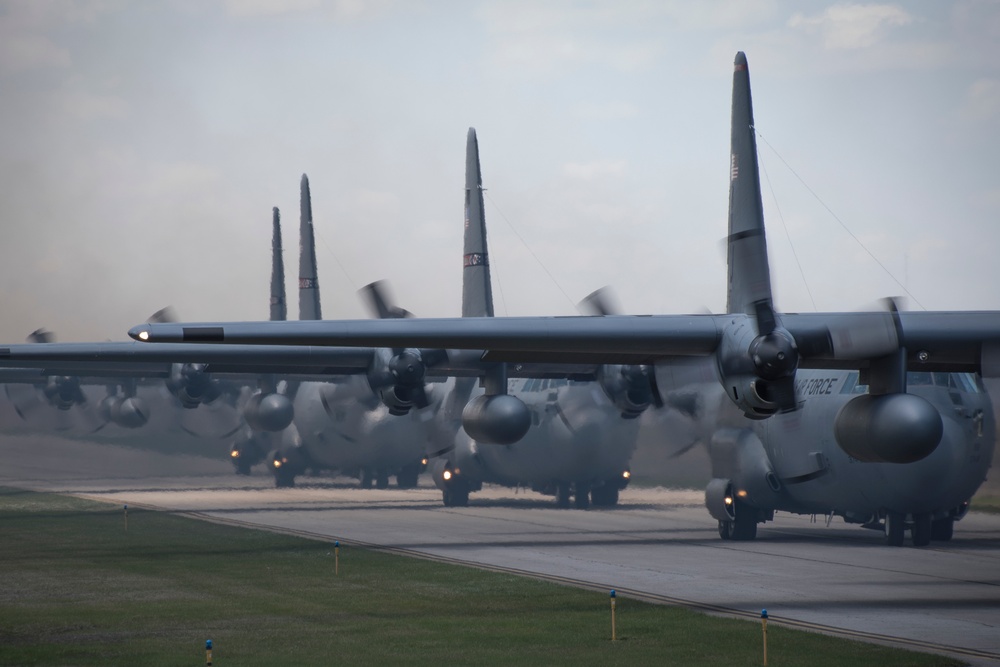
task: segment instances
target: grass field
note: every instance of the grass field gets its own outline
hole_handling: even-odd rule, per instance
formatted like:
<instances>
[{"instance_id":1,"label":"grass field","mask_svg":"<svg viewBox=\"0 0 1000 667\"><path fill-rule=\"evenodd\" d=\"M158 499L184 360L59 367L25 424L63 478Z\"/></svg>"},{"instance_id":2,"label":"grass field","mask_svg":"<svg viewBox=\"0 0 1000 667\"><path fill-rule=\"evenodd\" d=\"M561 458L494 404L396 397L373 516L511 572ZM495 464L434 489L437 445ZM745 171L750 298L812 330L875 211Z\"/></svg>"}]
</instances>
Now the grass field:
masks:
<instances>
[{"instance_id":1,"label":"grass field","mask_svg":"<svg viewBox=\"0 0 1000 667\"><path fill-rule=\"evenodd\" d=\"M681 609L619 598L617 620L619 641L611 642L609 598L604 594L518 577L345 546L340 549L340 572L335 577L331 544L257 531L216 525L159 512L129 510L127 534L122 508L72 498L0 488L0 665L201 665L206 639L214 640L214 665L395 665L636 665L655 664L740 666L762 664L761 627L757 622L715 618ZM959 665L953 660L797 631L772 622L768 629L768 665Z\"/></svg>"},{"instance_id":2,"label":"grass field","mask_svg":"<svg viewBox=\"0 0 1000 667\"><path fill-rule=\"evenodd\" d=\"M984 494L977 494L972 500L969 508L973 511L1000 514L1000 495Z\"/></svg>"}]
</instances>

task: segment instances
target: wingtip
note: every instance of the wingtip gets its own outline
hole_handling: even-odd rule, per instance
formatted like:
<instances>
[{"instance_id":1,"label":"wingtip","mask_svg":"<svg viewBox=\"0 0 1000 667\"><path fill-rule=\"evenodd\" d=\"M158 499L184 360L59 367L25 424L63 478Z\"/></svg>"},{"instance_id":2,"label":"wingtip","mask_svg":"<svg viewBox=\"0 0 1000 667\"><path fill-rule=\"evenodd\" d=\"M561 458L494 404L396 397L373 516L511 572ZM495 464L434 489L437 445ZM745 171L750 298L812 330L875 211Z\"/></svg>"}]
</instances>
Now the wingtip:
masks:
<instances>
[{"instance_id":1,"label":"wingtip","mask_svg":"<svg viewBox=\"0 0 1000 667\"><path fill-rule=\"evenodd\" d=\"M739 51L736 55L734 63L734 67L736 71L744 71L747 69L748 65L745 53L743 51Z\"/></svg>"}]
</instances>

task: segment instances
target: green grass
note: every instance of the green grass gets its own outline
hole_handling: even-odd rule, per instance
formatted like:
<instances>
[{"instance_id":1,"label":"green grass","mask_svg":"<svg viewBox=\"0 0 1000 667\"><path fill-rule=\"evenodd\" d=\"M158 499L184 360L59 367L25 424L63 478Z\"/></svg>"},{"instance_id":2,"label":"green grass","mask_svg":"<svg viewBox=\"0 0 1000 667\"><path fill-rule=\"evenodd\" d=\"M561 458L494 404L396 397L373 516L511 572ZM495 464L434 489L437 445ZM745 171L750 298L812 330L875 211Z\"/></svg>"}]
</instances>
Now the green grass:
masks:
<instances>
[{"instance_id":1,"label":"green grass","mask_svg":"<svg viewBox=\"0 0 1000 667\"><path fill-rule=\"evenodd\" d=\"M762 632L757 622L715 618L677 608L618 599L618 642L611 642L608 595L529 579L346 546L341 548L339 576L334 576L331 544L187 519L162 512L130 510L126 534L122 508L66 497L0 488L0 665L200 665L205 658L204 641L214 640L214 665L435 665L444 664L511 665L760 665ZM956 661L793 630L772 622L768 629L769 665L958 665Z\"/></svg>"},{"instance_id":2,"label":"green grass","mask_svg":"<svg viewBox=\"0 0 1000 667\"><path fill-rule=\"evenodd\" d=\"M970 510L974 511L987 513L1000 514L1000 496L992 495L986 495L978 494L971 500Z\"/></svg>"}]
</instances>

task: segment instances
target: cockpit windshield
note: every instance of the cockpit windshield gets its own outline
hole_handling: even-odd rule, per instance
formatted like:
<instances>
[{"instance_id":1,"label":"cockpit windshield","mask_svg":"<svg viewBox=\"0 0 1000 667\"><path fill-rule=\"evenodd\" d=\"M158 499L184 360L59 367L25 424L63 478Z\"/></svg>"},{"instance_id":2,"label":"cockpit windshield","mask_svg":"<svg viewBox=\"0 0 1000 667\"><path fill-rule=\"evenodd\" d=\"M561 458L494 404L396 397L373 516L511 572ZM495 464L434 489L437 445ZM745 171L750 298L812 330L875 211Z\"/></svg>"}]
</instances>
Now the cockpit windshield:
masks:
<instances>
[{"instance_id":1,"label":"cockpit windshield","mask_svg":"<svg viewBox=\"0 0 1000 667\"><path fill-rule=\"evenodd\" d=\"M970 393L980 393L980 386L975 376L970 373L953 373L912 371L907 373L907 387L934 386ZM869 388L867 384L859 384L859 372L851 372L845 382L841 390L841 394L868 394Z\"/></svg>"}]
</instances>

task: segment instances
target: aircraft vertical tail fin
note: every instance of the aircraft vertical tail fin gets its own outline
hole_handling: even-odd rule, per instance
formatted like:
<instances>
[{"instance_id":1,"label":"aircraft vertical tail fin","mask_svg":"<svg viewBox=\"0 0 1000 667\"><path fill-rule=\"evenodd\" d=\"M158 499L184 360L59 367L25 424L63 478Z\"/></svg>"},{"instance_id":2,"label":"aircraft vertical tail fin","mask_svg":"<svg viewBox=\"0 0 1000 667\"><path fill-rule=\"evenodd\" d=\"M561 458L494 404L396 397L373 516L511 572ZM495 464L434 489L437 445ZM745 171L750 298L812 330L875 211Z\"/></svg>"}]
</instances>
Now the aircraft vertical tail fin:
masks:
<instances>
[{"instance_id":1,"label":"aircraft vertical tail fin","mask_svg":"<svg viewBox=\"0 0 1000 667\"><path fill-rule=\"evenodd\" d=\"M772 295L762 205L752 104L747 61L744 52L737 52L734 65L732 113L728 252L728 280L727 313L745 313L755 316L773 312Z\"/></svg>"},{"instance_id":2,"label":"aircraft vertical tail fin","mask_svg":"<svg viewBox=\"0 0 1000 667\"><path fill-rule=\"evenodd\" d=\"M273 207L272 258L271 291L270 298L270 321L285 321L287 317L287 309L281 235L280 218L279 208Z\"/></svg>"},{"instance_id":3,"label":"aircraft vertical tail fin","mask_svg":"<svg viewBox=\"0 0 1000 667\"><path fill-rule=\"evenodd\" d=\"M462 317L493 317L494 313L486 237L484 205L477 136L474 128L469 128L467 138L466 167L463 272L463 288Z\"/></svg>"},{"instance_id":4,"label":"aircraft vertical tail fin","mask_svg":"<svg viewBox=\"0 0 1000 667\"><path fill-rule=\"evenodd\" d=\"M300 210L299 309L299 320L322 320L318 279L317 273L314 236L310 189L307 175L303 174L301 181Z\"/></svg>"}]
</instances>

